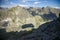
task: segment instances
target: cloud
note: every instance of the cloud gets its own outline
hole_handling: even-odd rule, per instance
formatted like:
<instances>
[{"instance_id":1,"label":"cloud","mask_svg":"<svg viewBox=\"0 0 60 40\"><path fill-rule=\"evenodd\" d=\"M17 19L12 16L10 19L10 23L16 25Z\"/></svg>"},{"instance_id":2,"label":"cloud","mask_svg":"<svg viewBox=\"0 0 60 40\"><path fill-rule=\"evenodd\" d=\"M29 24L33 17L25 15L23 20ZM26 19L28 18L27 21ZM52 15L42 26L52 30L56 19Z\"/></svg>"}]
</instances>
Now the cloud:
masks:
<instances>
[{"instance_id":1,"label":"cloud","mask_svg":"<svg viewBox=\"0 0 60 40\"><path fill-rule=\"evenodd\" d=\"M11 6L12 5L17 5L17 3L11 2L9 2Z\"/></svg>"},{"instance_id":2,"label":"cloud","mask_svg":"<svg viewBox=\"0 0 60 40\"><path fill-rule=\"evenodd\" d=\"M35 1L34 4L36 4L45 3L49 1Z\"/></svg>"},{"instance_id":3,"label":"cloud","mask_svg":"<svg viewBox=\"0 0 60 40\"><path fill-rule=\"evenodd\" d=\"M14 4L16 3L10 2L10 4Z\"/></svg>"},{"instance_id":4,"label":"cloud","mask_svg":"<svg viewBox=\"0 0 60 40\"><path fill-rule=\"evenodd\" d=\"M55 7L53 8L60 9L60 7Z\"/></svg>"},{"instance_id":5,"label":"cloud","mask_svg":"<svg viewBox=\"0 0 60 40\"><path fill-rule=\"evenodd\" d=\"M42 2L34 2L34 4L40 4Z\"/></svg>"},{"instance_id":6,"label":"cloud","mask_svg":"<svg viewBox=\"0 0 60 40\"><path fill-rule=\"evenodd\" d=\"M20 5L18 6L26 7L29 5L26 5L18 3L10 2L10 5L15 6Z\"/></svg>"},{"instance_id":7,"label":"cloud","mask_svg":"<svg viewBox=\"0 0 60 40\"><path fill-rule=\"evenodd\" d=\"M19 6L26 7L28 7L28 5L19 4Z\"/></svg>"},{"instance_id":8,"label":"cloud","mask_svg":"<svg viewBox=\"0 0 60 40\"><path fill-rule=\"evenodd\" d=\"M22 2L27 2L29 0L22 0Z\"/></svg>"},{"instance_id":9,"label":"cloud","mask_svg":"<svg viewBox=\"0 0 60 40\"><path fill-rule=\"evenodd\" d=\"M37 1L39 0L22 0L22 2L32 2Z\"/></svg>"}]
</instances>

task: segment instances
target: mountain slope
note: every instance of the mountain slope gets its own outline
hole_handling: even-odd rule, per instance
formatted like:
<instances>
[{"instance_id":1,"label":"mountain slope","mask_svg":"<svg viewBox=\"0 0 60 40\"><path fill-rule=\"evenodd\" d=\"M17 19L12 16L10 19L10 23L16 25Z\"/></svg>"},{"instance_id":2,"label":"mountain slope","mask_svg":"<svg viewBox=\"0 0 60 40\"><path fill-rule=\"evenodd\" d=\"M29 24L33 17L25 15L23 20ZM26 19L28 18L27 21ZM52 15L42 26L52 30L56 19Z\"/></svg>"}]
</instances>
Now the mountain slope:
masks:
<instances>
[{"instance_id":1,"label":"mountain slope","mask_svg":"<svg viewBox=\"0 0 60 40\"><path fill-rule=\"evenodd\" d=\"M43 19L52 20L57 19L55 18L59 17L60 9L56 9L51 7L46 6L48 7L36 8L31 7L27 9L30 13L30 15L31 13L34 17L35 15L42 16Z\"/></svg>"},{"instance_id":2,"label":"mountain slope","mask_svg":"<svg viewBox=\"0 0 60 40\"><path fill-rule=\"evenodd\" d=\"M60 35L59 37L60 33L60 17L56 19L56 20L42 24L43 25L40 25L38 29L33 29L30 31L24 31L16 32L18 31L14 32L6 32L5 29L0 29L0 35L1 35L0 39L7 40L60 40Z\"/></svg>"}]
</instances>

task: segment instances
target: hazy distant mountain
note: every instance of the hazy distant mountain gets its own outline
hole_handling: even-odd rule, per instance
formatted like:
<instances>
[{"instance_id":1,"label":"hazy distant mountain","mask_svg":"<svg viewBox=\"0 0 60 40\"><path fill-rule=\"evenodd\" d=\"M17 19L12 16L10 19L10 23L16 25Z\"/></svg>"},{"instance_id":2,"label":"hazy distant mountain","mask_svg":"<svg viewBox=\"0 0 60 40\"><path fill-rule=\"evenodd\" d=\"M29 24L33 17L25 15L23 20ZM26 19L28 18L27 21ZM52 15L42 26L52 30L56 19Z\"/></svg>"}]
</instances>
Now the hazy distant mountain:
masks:
<instances>
[{"instance_id":1,"label":"hazy distant mountain","mask_svg":"<svg viewBox=\"0 0 60 40\"><path fill-rule=\"evenodd\" d=\"M30 13L31 14L34 16L39 15L37 16L42 16L43 19L49 20L53 20L57 18L60 12L60 9L57 9L47 6L48 7L36 8L31 7L27 9Z\"/></svg>"},{"instance_id":2,"label":"hazy distant mountain","mask_svg":"<svg viewBox=\"0 0 60 40\"><path fill-rule=\"evenodd\" d=\"M31 7L26 10L29 10L29 12L34 11L35 13L40 15L45 14L49 14L49 12L51 12L57 15L57 17L60 12L60 9L58 9L47 6L48 7L36 8Z\"/></svg>"}]
</instances>

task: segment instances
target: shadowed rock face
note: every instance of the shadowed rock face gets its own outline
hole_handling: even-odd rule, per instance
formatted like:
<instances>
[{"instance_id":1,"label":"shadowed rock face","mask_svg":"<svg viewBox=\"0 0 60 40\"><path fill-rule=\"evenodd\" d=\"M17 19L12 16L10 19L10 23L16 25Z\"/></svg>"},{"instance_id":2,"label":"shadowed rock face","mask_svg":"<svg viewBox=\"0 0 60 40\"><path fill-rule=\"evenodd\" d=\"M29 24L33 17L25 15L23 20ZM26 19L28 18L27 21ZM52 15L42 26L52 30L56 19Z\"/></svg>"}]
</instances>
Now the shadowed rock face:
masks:
<instances>
[{"instance_id":1,"label":"shadowed rock face","mask_svg":"<svg viewBox=\"0 0 60 40\"><path fill-rule=\"evenodd\" d=\"M9 26L9 21L5 22L4 22L2 26L5 27Z\"/></svg>"},{"instance_id":2,"label":"shadowed rock face","mask_svg":"<svg viewBox=\"0 0 60 40\"><path fill-rule=\"evenodd\" d=\"M59 18L57 19L60 23L60 12L59 14Z\"/></svg>"},{"instance_id":3,"label":"shadowed rock face","mask_svg":"<svg viewBox=\"0 0 60 40\"><path fill-rule=\"evenodd\" d=\"M56 14L55 14L51 12L48 13L50 14L44 14L42 15L43 19L50 20L55 20L57 18Z\"/></svg>"}]
</instances>

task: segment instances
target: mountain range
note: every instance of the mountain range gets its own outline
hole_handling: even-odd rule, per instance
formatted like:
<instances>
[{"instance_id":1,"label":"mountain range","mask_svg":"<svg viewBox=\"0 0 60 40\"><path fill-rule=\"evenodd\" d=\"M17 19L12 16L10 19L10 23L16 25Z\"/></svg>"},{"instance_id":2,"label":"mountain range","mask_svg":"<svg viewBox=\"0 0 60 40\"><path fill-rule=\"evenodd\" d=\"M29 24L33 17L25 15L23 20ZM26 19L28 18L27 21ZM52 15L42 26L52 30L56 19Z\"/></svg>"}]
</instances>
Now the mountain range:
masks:
<instances>
[{"instance_id":1,"label":"mountain range","mask_svg":"<svg viewBox=\"0 0 60 40\"><path fill-rule=\"evenodd\" d=\"M0 25L1 27L5 27L5 24L8 30L10 27L14 27L12 28L17 27L17 29L19 29L19 30L22 29L21 26L25 24L33 24L34 26L34 28L38 28L38 26L44 23L52 21L57 19L58 16L59 18L60 9L53 8L48 6L47 7L37 8L31 7L27 8L19 6L15 6L17 7L8 8L4 8L0 7ZM18 28L20 27L20 29ZM6 24L6 22L7 22L7 23ZM14 30L15 30L15 29L14 28ZM27 28L27 30L28 30L28 29Z\"/></svg>"},{"instance_id":2,"label":"mountain range","mask_svg":"<svg viewBox=\"0 0 60 40\"><path fill-rule=\"evenodd\" d=\"M7 33L6 28L4 28L0 29L0 37L1 35L0 39L3 40L60 40L60 16L55 20L51 21L43 24L41 25L36 29L33 28L33 29L29 31L25 30L24 31L22 30L19 32L17 31L13 32L15 31L8 32Z\"/></svg>"}]
</instances>

